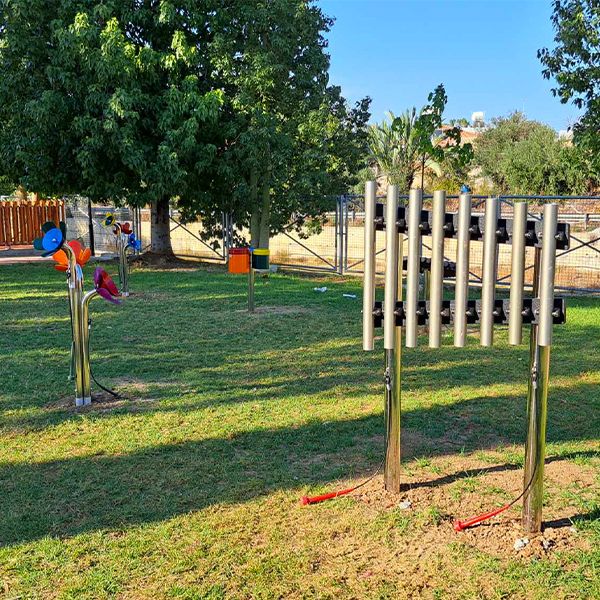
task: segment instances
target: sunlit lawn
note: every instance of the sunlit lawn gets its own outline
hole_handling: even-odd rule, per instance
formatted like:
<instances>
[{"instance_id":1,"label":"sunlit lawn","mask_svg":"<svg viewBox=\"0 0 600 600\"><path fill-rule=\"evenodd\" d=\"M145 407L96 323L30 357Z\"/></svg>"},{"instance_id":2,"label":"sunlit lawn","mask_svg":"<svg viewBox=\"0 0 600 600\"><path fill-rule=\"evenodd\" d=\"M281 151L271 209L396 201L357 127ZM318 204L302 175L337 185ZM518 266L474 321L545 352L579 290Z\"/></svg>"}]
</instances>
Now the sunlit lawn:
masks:
<instances>
[{"instance_id":1,"label":"sunlit lawn","mask_svg":"<svg viewBox=\"0 0 600 600\"><path fill-rule=\"evenodd\" d=\"M493 508L511 497L501 478L493 481L484 469L492 464L518 481L523 455L527 347L509 348L504 331L494 349L480 349L473 338L465 350L451 348L406 350L403 400L404 466L407 479L441 477L446 495L434 507L416 502L408 512L348 498L313 507L300 507L299 497L357 483L378 469L382 454L382 349L370 354L361 350L360 280L277 275L257 282L256 305L287 309L250 315L245 312L246 280L216 269L136 270L131 275L132 296L120 307L93 301L92 360L96 377L132 399L76 412L70 405L74 390L68 378L69 325L65 278L46 264L0 267L0 597L13 598L403 598L585 598L600 597L600 299L569 299L567 325L556 329L548 420L548 456L586 474L586 488L567 477L547 488L552 515L576 524L577 545L536 560L481 551L452 530L451 521L462 502ZM467 463L481 469L481 475L461 471ZM422 541L437 531L434 546ZM326 284L326 294L312 290Z\"/></svg>"}]
</instances>

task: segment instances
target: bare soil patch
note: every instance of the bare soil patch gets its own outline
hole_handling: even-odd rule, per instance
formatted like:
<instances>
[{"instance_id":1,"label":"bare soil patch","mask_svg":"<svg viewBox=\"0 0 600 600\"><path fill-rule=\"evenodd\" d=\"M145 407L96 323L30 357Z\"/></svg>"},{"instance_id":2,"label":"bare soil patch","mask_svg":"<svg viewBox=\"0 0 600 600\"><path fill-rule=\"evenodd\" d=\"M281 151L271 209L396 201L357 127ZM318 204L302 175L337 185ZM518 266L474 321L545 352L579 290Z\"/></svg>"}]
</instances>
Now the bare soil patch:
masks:
<instances>
[{"instance_id":1,"label":"bare soil patch","mask_svg":"<svg viewBox=\"0 0 600 600\"><path fill-rule=\"evenodd\" d=\"M404 476L401 494L397 496L384 490L383 475L378 475L351 496L377 512L391 512L416 522L418 534L409 544L414 550L413 558L431 556L444 545L456 541L499 558L537 559L564 550L589 549L589 544L577 531L577 520L586 516L580 515L574 500L566 500L561 494L567 484L593 493L595 478L593 467L578 465L566 459L549 459L545 467L545 482L548 500L544 508L544 528L541 534L528 534L522 529L520 519L521 503L488 521L460 532L455 531L453 525L456 519L464 520L499 507L521 494L523 470L511 464L482 465L470 457L448 457L435 463L436 474L422 469ZM525 542L521 550L514 547L518 539Z\"/></svg>"}]
</instances>

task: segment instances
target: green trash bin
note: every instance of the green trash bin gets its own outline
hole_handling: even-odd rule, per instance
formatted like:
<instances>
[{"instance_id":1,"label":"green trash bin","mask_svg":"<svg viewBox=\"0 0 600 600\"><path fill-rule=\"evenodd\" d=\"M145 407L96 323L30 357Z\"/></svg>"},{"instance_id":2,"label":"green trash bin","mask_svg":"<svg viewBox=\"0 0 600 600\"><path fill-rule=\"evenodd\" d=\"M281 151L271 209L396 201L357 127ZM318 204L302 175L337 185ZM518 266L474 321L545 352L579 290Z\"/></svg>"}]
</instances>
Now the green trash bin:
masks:
<instances>
[{"instance_id":1,"label":"green trash bin","mask_svg":"<svg viewBox=\"0 0 600 600\"><path fill-rule=\"evenodd\" d=\"M252 253L252 268L259 270L269 270L269 250L265 249L257 248Z\"/></svg>"}]
</instances>

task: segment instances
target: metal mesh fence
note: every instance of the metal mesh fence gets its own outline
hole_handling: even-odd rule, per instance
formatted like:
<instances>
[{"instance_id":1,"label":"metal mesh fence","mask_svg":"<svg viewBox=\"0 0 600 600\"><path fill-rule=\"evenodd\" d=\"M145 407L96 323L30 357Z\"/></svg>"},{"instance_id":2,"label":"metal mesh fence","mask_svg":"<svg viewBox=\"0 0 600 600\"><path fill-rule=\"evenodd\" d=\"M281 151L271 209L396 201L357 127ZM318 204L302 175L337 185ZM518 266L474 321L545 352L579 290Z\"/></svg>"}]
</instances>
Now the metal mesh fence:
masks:
<instances>
[{"instance_id":1,"label":"metal mesh fence","mask_svg":"<svg viewBox=\"0 0 600 600\"><path fill-rule=\"evenodd\" d=\"M364 203L362 196L342 196L332 203L332 210L326 214L323 227L316 233L304 239L293 229L275 236L270 240L271 263L287 267L359 275L363 271ZM501 197L501 217L512 218L513 202L528 199L530 218L539 218L545 202L556 201L559 205L559 219L571 225L571 247L557 255L556 278L558 288L583 292L600 292L600 197L577 198ZM171 241L175 255L226 262L230 243L226 237L206 241L202 237L202 222L183 224L175 210L171 217ZM103 227L101 223L104 216L109 211L114 213L119 221L131 221L144 249L150 245L150 210L93 206L92 221L96 254L115 253L115 240L111 229ZM71 235L90 245L88 208L87 200L76 198L67 203L67 224ZM510 286L511 245L500 245L498 259L498 285ZM471 284L476 286L480 283L483 252L483 242L472 241L470 253ZM377 273L383 274L385 259L385 236L377 235ZM456 255L456 239L446 239L444 252L445 258L453 262ZM530 247L526 255L526 283L531 284L534 252ZM473 215L483 215L485 197L473 197ZM447 212L457 212L458 197L448 197ZM423 239L423 256L430 257L431 239L427 235ZM424 198L424 209L431 209L431 198Z\"/></svg>"},{"instance_id":2,"label":"metal mesh fence","mask_svg":"<svg viewBox=\"0 0 600 600\"><path fill-rule=\"evenodd\" d=\"M545 203L555 200L559 205L559 220L571 224L571 244L569 249L557 254L556 275L557 288L585 292L600 292L600 198L583 198L507 196L500 199L501 213L502 218L512 218L514 201L528 200L530 218L539 220ZM360 274L363 267L363 251L364 200L360 195L346 198L348 221L347 237L348 243L344 259L345 272ZM481 269L483 254L483 241L472 241L470 248L470 283L475 286L481 283ZM511 254L511 245L500 245L498 259L498 285L510 286ZM378 273L383 274L385 259L385 236L381 235L377 237L377 253L376 268ZM531 285L534 254L533 248L528 248L526 255L526 284ZM452 262L456 256L456 239L446 239L444 249L444 257ZM473 197L472 215L483 216L485 197ZM458 197L448 197L447 212L458 211ZM423 256L430 257L431 237L423 236ZM431 197L424 199L424 209L431 209ZM378 200L385 202L385 197Z\"/></svg>"}]
</instances>

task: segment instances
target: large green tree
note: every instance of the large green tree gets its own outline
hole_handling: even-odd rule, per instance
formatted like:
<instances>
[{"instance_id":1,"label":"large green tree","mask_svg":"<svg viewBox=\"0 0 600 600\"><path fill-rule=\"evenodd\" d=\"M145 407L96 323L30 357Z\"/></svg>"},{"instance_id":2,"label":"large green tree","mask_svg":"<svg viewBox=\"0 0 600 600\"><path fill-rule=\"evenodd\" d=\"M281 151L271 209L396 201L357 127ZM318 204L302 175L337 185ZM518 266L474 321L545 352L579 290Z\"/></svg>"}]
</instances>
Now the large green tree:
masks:
<instances>
[{"instance_id":1,"label":"large green tree","mask_svg":"<svg viewBox=\"0 0 600 600\"><path fill-rule=\"evenodd\" d=\"M293 225L301 229L307 220L320 215L328 206L325 201L328 195L344 193L353 182L365 151L369 99L364 99L351 108L343 97L339 88L328 84L329 59L324 36L333 23L314 2L306 0L263 0L243 2L222 7L218 17L229 25L219 28L211 43L211 59L216 66L225 92L225 103L215 136L219 141L213 176L208 182L209 188L200 190L195 201L181 203L186 219L200 213L210 235L218 225L221 209L233 213L238 228L248 228L253 245L267 248L271 234Z\"/></svg>"},{"instance_id":2,"label":"large green tree","mask_svg":"<svg viewBox=\"0 0 600 600\"><path fill-rule=\"evenodd\" d=\"M522 113L516 112L508 116L493 119L491 127L481 134L475 144L475 153L474 164L481 168L481 174L491 180L493 192L500 193L556 195L582 194L587 192L593 183L593 173L587 153L563 139L559 139L555 131L542 123L526 119Z\"/></svg>"},{"instance_id":3,"label":"large green tree","mask_svg":"<svg viewBox=\"0 0 600 600\"><path fill-rule=\"evenodd\" d=\"M443 114L447 101L447 96L443 85L439 85L428 97L428 103L419 111L415 108L410 109L398 116L388 112L388 120L371 127L369 131L369 147L372 159L378 166L380 172L387 177L389 182L399 186L402 192L407 192L413 186L416 175L420 170L424 177L425 170L433 171L438 176L442 174L442 164L453 165L455 170L468 164L472 158L472 144L461 144L461 135L459 126L443 128Z\"/></svg>"},{"instance_id":4,"label":"large green tree","mask_svg":"<svg viewBox=\"0 0 600 600\"><path fill-rule=\"evenodd\" d=\"M574 127L575 141L590 152L590 157L595 165L596 173L600 172L600 2L596 0L554 0L552 20L555 31L555 47L551 49L543 48L537 54L544 67L543 74L546 78L555 78L557 85L552 91L563 103L572 102L584 111L583 115Z\"/></svg>"},{"instance_id":5,"label":"large green tree","mask_svg":"<svg viewBox=\"0 0 600 600\"><path fill-rule=\"evenodd\" d=\"M168 1L132 0L75 1L12 0L1 3L3 24L0 41L0 151L4 172L30 189L56 194L78 192L91 197L152 206L152 251L170 253L168 202L174 196L184 198L194 193L194 183L212 162L217 147L207 141L204 127L217 119L223 92L211 87L201 52L203 42L210 36L210 20L218 3L198 0L178 1L177 7Z\"/></svg>"},{"instance_id":6,"label":"large green tree","mask_svg":"<svg viewBox=\"0 0 600 600\"><path fill-rule=\"evenodd\" d=\"M328 86L328 59L325 36L332 23L312 0L238 0L226 4L218 0L65 0L49 3L38 0L13 0L2 3L3 26L0 45L0 153L8 173L29 188L54 193L78 192L96 198L152 206L152 250L170 252L168 213L170 202L182 209L185 219L201 214L208 225L216 225L223 210L233 213L239 227L249 227L254 245L267 246L270 234L286 226L292 218L297 227L324 210L324 195L346 191L365 151L364 143L369 101L365 99L351 109L337 87Z\"/></svg>"}]
</instances>

